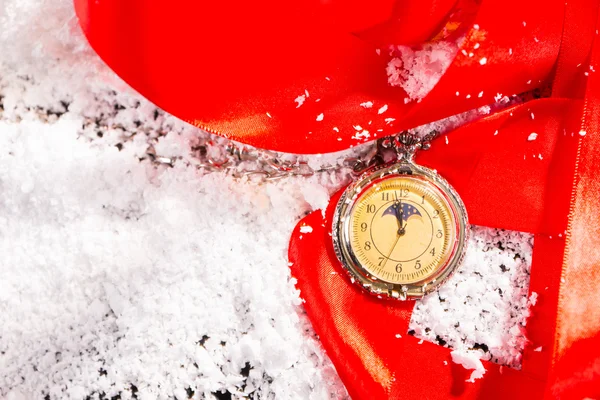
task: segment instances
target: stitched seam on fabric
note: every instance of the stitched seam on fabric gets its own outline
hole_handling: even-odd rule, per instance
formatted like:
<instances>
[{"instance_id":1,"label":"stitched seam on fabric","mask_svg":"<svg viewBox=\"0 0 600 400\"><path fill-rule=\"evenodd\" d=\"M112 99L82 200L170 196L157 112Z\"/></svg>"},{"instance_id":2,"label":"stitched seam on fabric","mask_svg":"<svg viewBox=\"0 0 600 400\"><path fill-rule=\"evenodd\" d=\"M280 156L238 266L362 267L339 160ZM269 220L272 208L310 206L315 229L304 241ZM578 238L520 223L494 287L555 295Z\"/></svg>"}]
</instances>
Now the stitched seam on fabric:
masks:
<instances>
[{"instance_id":1,"label":"stitched seam on fabric","mask_svg":"<svg viewBox=\"0 0 600 400\"><path fill-rule=\"evenodd\" d=\"M563 277L567 269L567 264L571 251L571 239L575 208L575 204L577 197L577 188L580 180L579 175L579 169L583 137L578 138L577 150L575 160L573 183L571 190L571 198L569 208L567 230L565 240L565 248L560 276ZM560 335L556 328L562 325L563 317L559 310L560 304L564 303L565 296L563 284L559 284L559 288L557 310L557 315L555 325L555 336L553 345L552 360L553 364L557 360L559 349ZM587 119L589 112L589 97L585 96L580 127L584 131L587 124ZM596 57L597 35L593 38L591 53L589 57L590 65ZM592 78L590 76L587 81L588 89ZM595 25L598 26L598 18Z\"/></svg>"}]
</instances>

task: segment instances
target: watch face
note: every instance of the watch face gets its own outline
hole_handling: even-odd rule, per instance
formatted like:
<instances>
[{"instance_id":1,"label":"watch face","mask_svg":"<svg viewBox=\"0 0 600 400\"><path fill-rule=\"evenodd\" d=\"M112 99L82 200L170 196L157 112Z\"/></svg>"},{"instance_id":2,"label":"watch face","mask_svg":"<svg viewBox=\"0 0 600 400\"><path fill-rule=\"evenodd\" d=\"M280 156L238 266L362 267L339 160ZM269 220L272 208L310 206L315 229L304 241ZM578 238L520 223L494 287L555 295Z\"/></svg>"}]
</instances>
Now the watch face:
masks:
<instances>
[{"instance_id":1,"label":"watch face","mask_svg":"<svg viewBox=\"0 0 600 400\"><path fill-rule=\"evenodd\" d=\"M399 298L419 297L435 289L456 269L462 259L466 242L467 215L461 200L451 187L433 171L413 164L402 165L402 172L397 165L384 168L360 179L346 190L339 202L334 220L334 243L337 256L352 278L371 293Z\"/></svg>"},{"instance_id":2,"label":"watch face","mask_svg":"<svg viewBox=\"0 0 600 400\"><path fill-rule=\"evenodd\" d=\"M383 180L368 187L359 197L350 211L350 230L351 248L358 262L368 273L383 281L399 284L406 284L420 281L432 276L443 266L450 256L456 236L457 224L449 203L439 189L426 180L407 176L396 176Z\"/></svg>"}]
</instances>

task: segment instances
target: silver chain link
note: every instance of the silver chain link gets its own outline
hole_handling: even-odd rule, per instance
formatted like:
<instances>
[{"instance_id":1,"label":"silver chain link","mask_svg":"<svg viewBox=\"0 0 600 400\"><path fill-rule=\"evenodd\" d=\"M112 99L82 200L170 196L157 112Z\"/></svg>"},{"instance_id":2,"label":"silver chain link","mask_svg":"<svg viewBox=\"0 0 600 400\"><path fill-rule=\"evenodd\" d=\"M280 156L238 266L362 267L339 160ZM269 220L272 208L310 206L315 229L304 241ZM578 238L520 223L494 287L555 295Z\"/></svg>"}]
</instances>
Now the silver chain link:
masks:
<instances>
[{"instance_id":1,"label":"silver chain link","mask_svg":"<svg viewBox=\"0 0 600 400\"><path fill-rule=\"evenodd\" d=\"M364 151L357 156L348 157L332 165L323 165L318 168L313 168L299 157L294 161L284 160L281 153L247 146L233 141L225 141L225 151L221 153L219 158L212 158L209 153L211 145L204 143L192 147L193 165L197 168L206 172L224 172L235 177L243 177L260 176L266 180L273 180L288 177L302 176L307 177L323 173L331 173L335 171L347 172L352 175L359 175L364 171L374 165L378 165L397 157L408 147L415 146L425 150L429 148L429 142L439 136L440 132L434 130L422 136L406 131L390 136L381 138L374 142L365 145ZM151 130L138 129L138 132L146 134L151 139L143 159L147 159L154 165L158 167L174 167L176 163L182 161L183 157L168 157L157 153L154 146L160 137L165 136L168 132L156 132L151 136ZM128 131L125 127L118 125L102 125L91 119L87 119L84 123L84 127L100 130L117 129ZM122 137L122 142L127 142L133 139L134 135Z\"/></svg>"},{"instance_id":2,"label":"silver chain link","mask_svg":"<svg viewBox=\"0 0 600 400\"><path fill-rule=\"evenodd\" d=\"M357 175L374 165L378 165L403 152L404 149L417 147L425 150L429 148L429 142L439 136L439 132L433 131L421 137L406 131L395 135L379 139L368 147L362 156L348 157L340 163L333 165L324 165L317 169L312 168L306 161L283 161L278 153L266 150L251 148L232 141L228 142L226 146L226 157L219 159L215 159L209 156L208 146L204 145L197 146L192 148L195 158L199 161L195 166L207 172L219 171L228 173L236 177L253 176L261 176L268 181L288 177L304 176L305 177L347 169L350 174ZM154 146L150 145L146 153L149 160L156 165L172 167L178 159L157 155ZM249 169L241 165L250 163L254 166Z\"/></svg>"}]
</instances>

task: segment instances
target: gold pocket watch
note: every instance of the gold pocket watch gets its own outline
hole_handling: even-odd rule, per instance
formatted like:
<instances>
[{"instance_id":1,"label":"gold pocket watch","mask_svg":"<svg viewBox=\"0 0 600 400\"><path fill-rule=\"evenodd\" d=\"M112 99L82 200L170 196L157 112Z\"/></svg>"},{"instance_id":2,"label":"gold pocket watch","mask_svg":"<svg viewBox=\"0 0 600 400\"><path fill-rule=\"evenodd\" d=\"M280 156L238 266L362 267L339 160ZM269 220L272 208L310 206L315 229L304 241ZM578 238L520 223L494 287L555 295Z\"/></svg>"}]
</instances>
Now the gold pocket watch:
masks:
<instances>
[{"instance_id":1,"label":"gold pocket watch","mask_svg":"<svg viewBox=\"0 0 600 400\"><path fill-rule=\"evenodd\" d=\"M343 192L335 210L332 234L336 256L353 282L374 295L402 300L420 298L436 289L448 279L461 263L465 253L468 234L468 218L463 202L450 184L433 170L416 164L412 159L417 150L429 148L429 141L435 138L433 134L422 139L406 132L388 140L384 146L396 152L396 160L367 170Z\"/></svg>"}]
</instances>

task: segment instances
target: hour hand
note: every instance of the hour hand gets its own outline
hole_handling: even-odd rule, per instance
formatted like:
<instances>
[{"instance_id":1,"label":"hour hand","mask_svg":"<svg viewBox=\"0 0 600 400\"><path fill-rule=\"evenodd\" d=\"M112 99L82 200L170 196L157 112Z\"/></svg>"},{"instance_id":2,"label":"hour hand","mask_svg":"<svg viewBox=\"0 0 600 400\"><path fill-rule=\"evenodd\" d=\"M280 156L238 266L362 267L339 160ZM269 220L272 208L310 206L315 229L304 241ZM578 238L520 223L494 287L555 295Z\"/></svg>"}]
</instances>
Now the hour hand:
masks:
<instances>
[{"instance_id":1,"label":"hour hand","mask_svg":"<svg viewBox=\"0 0 600 400\"><path fill-rule=\"evenodd\" d=\"M404 234L403 219L403 212L402 205L401 201L398 201L394 204L395 214L398 224L398 234L400 235Z\"/></svg>"}]
</instances>

